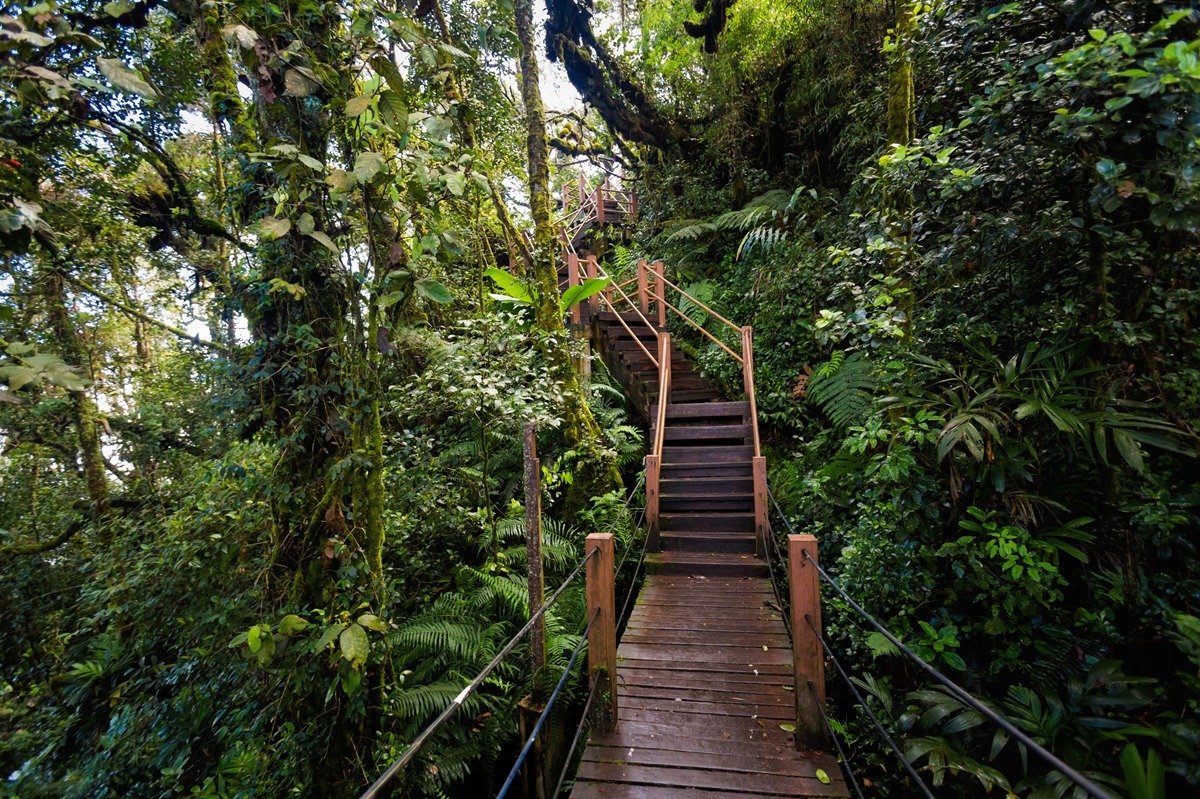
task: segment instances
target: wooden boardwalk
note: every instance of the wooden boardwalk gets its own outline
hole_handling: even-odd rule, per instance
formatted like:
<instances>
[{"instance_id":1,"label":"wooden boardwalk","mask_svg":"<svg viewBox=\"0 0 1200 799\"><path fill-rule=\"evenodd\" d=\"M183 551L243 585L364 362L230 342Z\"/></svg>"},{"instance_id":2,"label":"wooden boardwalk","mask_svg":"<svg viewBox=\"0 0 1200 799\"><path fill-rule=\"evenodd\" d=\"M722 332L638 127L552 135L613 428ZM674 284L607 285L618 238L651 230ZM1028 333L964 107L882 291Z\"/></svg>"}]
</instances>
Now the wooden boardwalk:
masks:
<instances>
[{"instance_id":1,"label":"wooden boardwalk","mask_svg":"<svg viewBox=\"0 0 1200 799\"><path fill-rule=\"evenodd\" d=\"M646 581L617 652L619 724L615 732L591 734L571 795L572 799L753 799L769 797L845 797L849 795L837 761L826 753L797 751L788 730L796 721L791 645L768 581L757 577L731 578L653 574ZM818 779L818 768L829 782Z\"/></svg>"}]
</instances>

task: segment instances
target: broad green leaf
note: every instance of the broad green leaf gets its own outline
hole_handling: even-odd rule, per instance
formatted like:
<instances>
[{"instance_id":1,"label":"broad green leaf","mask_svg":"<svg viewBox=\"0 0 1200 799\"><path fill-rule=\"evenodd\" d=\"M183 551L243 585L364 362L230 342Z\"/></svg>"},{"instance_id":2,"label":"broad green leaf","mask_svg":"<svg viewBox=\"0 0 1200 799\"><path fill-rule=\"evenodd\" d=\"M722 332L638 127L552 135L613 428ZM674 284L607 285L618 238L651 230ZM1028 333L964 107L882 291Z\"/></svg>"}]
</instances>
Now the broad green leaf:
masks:
<instances>
[{"instance_id":1,"label":"broad green leaf","mask_svg":"<svg viewBox=\"0 0 1200 799\"><path fill-rule=\"evenodd\" d=\"M484 275L491 279L510 299L527 304L532 304L532 297L528 290L517 278L505 271L496 267L490 267L484 271Z\"/></svg>"},{"instance_id":2,"label":"broad green leaf","mask_svg":"<svg viewBox=\"0 0 1200 799\"><path fill-rule=\"evenodd\" d=\"M831 780L828 774L823 770L818 768L815 772L815 776L817 777L818 781L824 784L830 784Z\"/></svg>"},{"instance_id":3,"label":"broad green leaf","mask_svg":"<svg viewBox=\"0 0 1200 799\"><path fill-rule=\"evenodd\" d=\"M428 278L424 278L416 281L415 286L418 292L427 298L435 302L443 304L450 303L453 299L451 293L443 284L436 280Z\"/></svg>"},{"instance_id":4,"label":"broad green leaf","mask_svg":"<svg viewBox=\"0 0 1200 799\"><path fill-rule=\"evenodd\" d=\"M115 0L104 5L104 12L108 15L115 18L120 17L136 8L136 4L127 0Z\"/></svg>"},{"instance_id":5,"label":"broad green leaf","mask_svg":"<svg viewBox=\"0 0 1200 799\"><path fill-rule=\"evenodd\" d=\"M137 94L150 101L157 99L158 93L141 75L117 59L103 58L97 58L97 65L102 73L119 89Z\"/></svg>"},{"instance_id":6,"label":"broad green leaf","mask_svg":"<svg viewBox=\"0 0 1200 799\"><path fill-rule=\"evenodd\" d=\"M262 636L264 632L258 625L254 625L249 628L246 640L249 648L252 653L257 653L262 645Z\"/></svg>"},{"instance_id":7,"label":"broad green leaf","mask_svg":"<svg viewBox=\"0 0 1200 799\"><path fill-rule=\"evenodd\" d=\"M307 235L320 243L328 249L332 253L336 255L340 254L340 249L336 243L325 233L321 231L313 231Z\"/></svg>"},{"instance_id":8,"label":"broad green leaf","mask_svg":"<svg viewBox=\"0 0 1200 799\"><path fill-rule=\"evenodd\" d=\"M312 624L303 618L294 614L288 614L280 621L279 628L284 635L293 636L297 635L305 631Z\"/></svg>"},{"instance_id":9,"label":"broad green leaf","mask_svg":"<svg viewBox=\"0 0 1200 799\"><path fill-rule=\"evenodd\" d=\"M354 623L341 632L339 639L339 646L342 654L352 667L357 669L366 663L370 650L369 640L365 628L358 623Z\"/></svg>"},{"instance_id":10,"label":"broad green leaf","mask_svg":"<svg viewBox=\"0 0 1200 799\"><path fill-rule=\"evenodd\" d=\"M292 223L288 220L269 216L263 218L259 223L260 236L267 241L274 241L288 234L291 229Z\"/></svg>"},{"instance_id":11,"label":"broad green leaf","mask_svg":"<svg viewBox=\"0 0 1200 799\"><path fill-rule=\"evenodd\" d=\"M450 192L457 197L462 197L465 191L466 181L465 175L460 172L449 172L444 177L445 183Z\"/></svg>"},{"instance_id":12,"label":"broad green leaf","mask_svg":"<svg viewBox=\"0 0 1200 799\"><path fill-rule=\"evenodd\" d=\"M368 629L382 633L388 631L388 626L386 622L373 614L362 614L356 619L357 623Z\"/></svg>"},{"instance_id":13,"label":"broad green leaf","mask_svg":"<svg viewBox=\"0 0 1200 799\"><path fill-rule=\"evenodd\" d=\"M368 151L359 154L356 159L353 170L355 176L360 182L368 183L376 177L385 167L386 163L384 157L378 153Z\"/></svg>"},{"instance_id":14,"label":"broad green leaf","mask_svg":"<svg viewBox=\"0 0 1200 799\"><path fill-rule=\"evenodd\" d=\"M369 63L374 71L384 80L391 91L403 97L405 90L405 85L403 79L394 63L388 56L380 54L370 57Z\"/></svg>"},{"instance_id":15,"label":"broad green leaf","mask_svg":"<svg viewBox=\"0 0 1200 799\"><path fill-rule=\"evenodd\" d=\"M394 92L384 90L380 95L380 110L384 120L393 130L401 135L408 129L408 111L407 106L401 95Z\"/></svg>"},{"instance_id":16,"label":"broad green leaf","mask_svg":"<svg viewBox=\"0 0 1200 799\"><path fill-rule=\"evenodd\" d=\"M345 114L350 117L356 117L361 115L371 107L374 98L370 95L359 95L346 102L345 109Z\"/></svg>"},{"instance_id":17,"label":"broad green leaf","mask_svg":"<svg viewBox=\"0 0 1200 799\"><path fill-rule=\"evenodd\" d=\"M612 280L606 277L604 278L588 278L578 285L568 288L563 294L560 302L561 310L564 314L573 306L603 291Z\"/></svg>"},{"instance_id":18,"label":"broad green leaf","mask_svg":"<svg viewBox=\"0 0 1200 799\"><path fill-rule=\"evenodd\" d=\"M29 384L37 380L39 376L39 372L26 366L14 364L0 368L0 374L7 382L10 389L16 391Z\"/></svg>"},{"instance_id":19,"label":"broad green leaf","mask_svg":"<svg viewBox=\"0 0 1200 799\"><path fill-rule=\"evenodd\" d=\"M783 723L779 724L780 729L781 729L787 732L795 732L796 728L796 725L789 723Z\"/></svg>"},{"instance_id":20,"label":"broad green leaf","mask_svg":"<svg viewBox=\"0 0 1200 799\"><path fill-rule=\"evenodd\" d=\"M321 636L313 646L313 652L319 652L330 646L341 634L345 630L347 625L337 622L328 626Z\"/></svg>"},{"instance_id":21,"label":"broad green leaf","mask_svg":"<svg viewBox=\"0 0 1200 799\"><path fill-rule=\"evenodd\" d=\"M314 218L311 214L306 212L301 215L296 224L298 232L304 235L311 235L315 228L315 222Z\"/></svg>"},{"instance_id":22,"label":"broad green leaf","mask_svg":"<svg viewBox=\"0 0 1200 799\"><path fill-rule=\"evenodd\" d=\"M324 172L324 164L315 158L306 154L300 154L296 157L298 161L311 169L315 171Z\"/></svg>"},{"instance_id":23,"label":"broad green leaf","mask_svg":"<svg viewBox=\"0 0 1200 799\"><path fill-rule=\"evenodd\" d=\"M1112 429L1112 435L1114 444L1118 452L1128 465L1139 473L1145 470L1144 459L1137 443L1126 431L1119 429Z\"/></svg>"},{"instance_id":24,"label":"broad green leaf","mask_svg":"<svg viewBox=\"0 0 1200 799\"><path fill-rule=\"evenodd\" d=\"M256 652L257 661L260 667L266 667L273 657L276 651L276 645L274 637L269 631L264 631L260 633L261 641L261 645Z\"/></svg>"}]
</instances>

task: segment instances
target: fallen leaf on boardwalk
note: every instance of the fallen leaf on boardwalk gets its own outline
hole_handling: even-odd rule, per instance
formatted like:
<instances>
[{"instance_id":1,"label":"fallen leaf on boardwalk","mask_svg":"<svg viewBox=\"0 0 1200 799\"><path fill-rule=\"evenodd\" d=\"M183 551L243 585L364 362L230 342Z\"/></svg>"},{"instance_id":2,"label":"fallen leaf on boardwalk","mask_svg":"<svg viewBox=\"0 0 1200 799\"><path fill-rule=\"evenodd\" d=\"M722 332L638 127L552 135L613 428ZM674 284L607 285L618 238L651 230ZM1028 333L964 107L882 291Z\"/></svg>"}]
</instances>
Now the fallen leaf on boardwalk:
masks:
<instances>
[{"instance_id":1,"label":"fallen leaf on boardwalk","mask_svg":"<svg viewBox=\"0 0 1200 799\"><path fill-rule=\"evenodd\" d=\"M763 645L762 647L763 651L769 651L769 649L767 645Z\"/></svg>"},{"instance_id":2,"label":"fallen leaf on boardwalk","mask_svg":"<svg viewBox=\"0 0 1200 799\"><path fill-rule=\"evenodd\" d=\"M815 775L820 782L824 784L830 784L831 780L827 773L821 769L816 769Z\"/></svg>"},{"instance_id":3,"label":"fallen leaf on boardwalk","mask_svg":"<svg viewBox=\"0 0 1200 799\"><path fill-rule=\"evenodd\" d=\"M794 724L786 723L782 723L779 725L782 730L789 732L793 732L796 730L796 726Z\"/></svg>"}]
</instances>

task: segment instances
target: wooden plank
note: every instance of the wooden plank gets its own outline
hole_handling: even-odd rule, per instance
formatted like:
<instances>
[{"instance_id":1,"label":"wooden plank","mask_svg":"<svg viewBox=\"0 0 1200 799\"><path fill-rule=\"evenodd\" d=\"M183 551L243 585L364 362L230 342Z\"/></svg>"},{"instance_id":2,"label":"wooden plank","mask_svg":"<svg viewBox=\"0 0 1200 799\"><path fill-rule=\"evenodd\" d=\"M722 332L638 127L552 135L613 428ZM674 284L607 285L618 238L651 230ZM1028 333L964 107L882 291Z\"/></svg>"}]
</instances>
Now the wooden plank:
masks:
<instances>
[{"instance_id":1,"label":"wooden plank","mask_svg":"<svg viewBox=\"0 0 1200 799\"><path fill-rule=\"evenodd\" d=\"M702 740L768 744L794 747L793 735L778 728L776 723L769 727L765 721L761 726L755 721L708 715L666 714L655 711L636 710L631 712L620 721L620 728L646 735L680 734Z\"/></svg>"},{"instance_id":2,"label":"wooden plank","mask_svg":"<svg viewBox=\"0 0 1200 799\"><path fill-rule=\"evenodd\" d=\"M791 711L794 705L791 692L784 690L782 686L746 686L741 690L734 690L734 686L726 686L729 690L702 688L693 686L677 687L658 685L639 685L621 681L618 691L621 696L629 696L631 700L639 698L659 700L673 700L679 698L685 701L723 702L784 705Z\"/></svg>"},{"instance_id":3,"label":"wooden plank","mask_svg":"<svg viewBox=\"0 0 1200 799\"><path fill-rule=\"evenodd\" d=\"M691 701L684 699L654 699L646 697L631 697L621 694L623 708L625 713L636 710L651 712L658 712L678 717L682 714L713 716L722 716L753 721L764 720L768 723L795 723L795 709L768 703L758 704L746 704Z\"/></svg>"},{"instance_id":4,"label":"wooden plank","mask_svg":"<svg viewBox=\"0 0 1200 799\"><path fill-rule=\"evenodd\" d=\"M617 659L633 660L674 661L706 666L710 664L741 664L750 669L772 666L791 668L793 664L791 652L776 650L763 651L753 646L712 646L677 644L641 644L630 643L621 645Z\"/></svg>"},{"instance_id":5,"label":"wooden plank","mask_svg":"<svg viewBox=\"0 0 1200 799\"><path fill-rule=\"evenodd\" d=\"M629 643L672 644L692 645L709 647L730 646L748 647L767 651L767 648L788 651L792 643L786 634L774 634L761 631L743 634L725 632L719 635L698 637L695 630L668 630L640 628L636 630L628 630L622 640Z\"/></svg>"},{"instance_id":6,"label":"wooden plank","mask_svg":"<svg viewBox=\"0 0 1200 799\"><path fill-rule=\"evenodd\" d=\"M594 734L589 738L589 746L602 746L623 750L647 748L662 751L692 752L704 754L725 754L733 756L804 759L809 755L797 752L789 742L772 743L759 740L749 741L735 741L727 739L710 739L669 732L650 732L622 727L612 733ZM829 757L817 753L816 757Z\"/></svg>"},{"instance_id":7,"label":"wooden plank","mask_svg":"<svg viewBox=\"0 0 1200 799\"><path fill-rule=\"evenodd\" d=\"M769 796L787 796L834 797L844 795L844 786L822 783L814 777L810 779L766 774L729 773L705 770L594 763L585 761L579 768L579 780L627 783L679 788L706 788L710 790L740 791Z\"/></svg>"},{"instance_id":8,"label":"wooden plank","mask_svg":"<svg viewBox=\"0 0 1200 799\"><path fill-rule=\"evenodd\" d=\"M801 759L785 751L777 753L775 757L740 752L735 754L726 751L698 752L642 747L593 746L587 749L584 759L589 762L686 768L708 768L712 770L746 773L757 773L815 778L817 768L824 770L831 779L841 771L832 757ZM834 771L829 771L828 765L833 765Z\"/></svg>"},{"instance_id":9,"label":"wooden plank","mask_svg":"<svg viewBox=\"0 0 1200 799\"><path fill-rule=\"evenodd\" d=\"M641 669L636 662L630 662L619 668L619 681L620 685L689 689L738 691L777 688L784 690L792 685L790 673L774 674L761 671L757 676L751 670L744 673L716 672L698 672L687 669Z\"/></svg>"},{"instance_id":10,"label":"wooden plank","mask_svg":"<svg viewBox=\"0 0 1200 799\"><path fill-rule=\"evenodd\" d=\"M627 785L578 781L572 790L571 799L772 799L767 795L742 792L706 791L699 793L692 789L678 789L659 786Z\"/></svg>"}]
</instances>

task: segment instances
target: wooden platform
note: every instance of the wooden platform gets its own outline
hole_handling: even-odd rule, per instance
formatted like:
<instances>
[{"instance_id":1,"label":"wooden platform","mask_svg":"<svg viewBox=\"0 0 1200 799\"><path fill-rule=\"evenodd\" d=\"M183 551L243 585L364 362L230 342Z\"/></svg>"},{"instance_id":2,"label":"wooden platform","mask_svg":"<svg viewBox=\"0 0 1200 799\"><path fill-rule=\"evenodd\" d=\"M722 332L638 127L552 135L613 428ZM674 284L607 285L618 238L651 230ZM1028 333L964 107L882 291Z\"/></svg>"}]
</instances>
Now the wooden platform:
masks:
<instances>
[{"instance_id":1,"label":"wooden platform","mask_svg":"<svg viewBox=\"0 0 1200 799\"><path fill-rule=\"evenodd\" d=\"M791 647L768 581L757 577L727 578L651 574L643 588L617 653L619 723L616 731L590 736L571 795L572 799L750 799L762 797L847 797L848 793L838 762L823 752L797 752L789 729L796 722Z\"/></svg>"}]
</instances>

